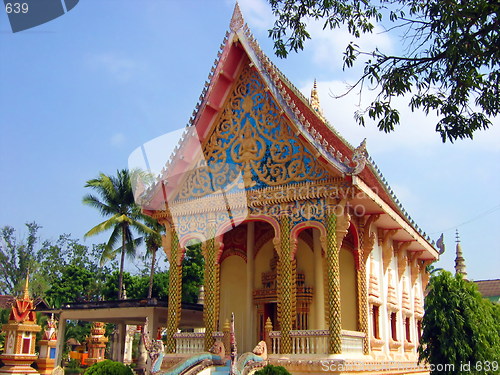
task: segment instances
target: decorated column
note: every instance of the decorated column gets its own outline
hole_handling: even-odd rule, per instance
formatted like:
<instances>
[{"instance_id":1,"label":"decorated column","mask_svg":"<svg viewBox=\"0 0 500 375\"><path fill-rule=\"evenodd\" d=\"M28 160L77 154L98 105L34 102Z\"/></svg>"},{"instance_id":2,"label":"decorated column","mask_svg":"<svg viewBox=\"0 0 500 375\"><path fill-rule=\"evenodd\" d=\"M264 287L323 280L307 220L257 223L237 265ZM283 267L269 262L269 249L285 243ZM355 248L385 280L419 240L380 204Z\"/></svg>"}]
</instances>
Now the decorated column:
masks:
<instances>
[{"instance_id":1,"label":"decorated column","mask_svg":"<svg viewBox=\"0 0 500 375\"><path fill-rule=\"evenodd\" d=\"M167 330L166 345L165 349L166 353L174 353L176 346L174 336L178 329L181 315L182 285L182 250L180 246L178 236L174 228L172 228L168 223L165 225L166 229L166 234L163 239L163 247L170 265L169 272L169 284L167 322Z\"/></svg>"},{"instance_id":2,"label":"decorated column","mask_svg":"<svg viewBox=\"0 0 500 375\"><path fill-rule=\"evenodd\" d=\"M328 205L326 220L326 238L324 239L326 251L326 264L327 314L329 334L328 345L329 354L341 354L341 306L340 283L340 260L339 258L341 245L349 227L350 216L347 211L346 200L342 200L338 205Z\"/></svg>"},{"instance_id":3,"label":"decorated column","mask_svg":"<svg viewBox=\"0 0 500 375\"><path fill-rule=\"evenodd\" d=\"M291 227L290 218L287 214L280 216L280 241L275 238L274 245L279 256L277 270L277 286L278 308L278 317L281 329L281 353L292 353L292 344L290 335L296 315L296 263L294 258L291 240Z\"/></svg>"},{"instance_id":4,"label":"decorated column","mask_svg":"<svg viewBox=\"0 0 500 375\"><path fill-rule=\"evenodd\" d=\"M27 276L23 297L16 298L12 307L8 322L2 326L2 330L5 334L4 352L0 357L5 366L0 369L0 374L38 374L38 372L30 366L38 357L35 353L36 333L41 331L41 327L36 324L36 315L34 311L33 301L30 297L28 289L29 282Z\"/></svg>"},{"instance_id":5,"label":"decorated column","mask_svg":"<svg viewBox=\"0 0 500 375\"><path fill-rule=\"evenodd\" d=\"M220 266L218 260L222 245L218 239L214 235L215 231L213 227L213 223L211 223L212 227L209 232L209 239L202 244L202 250L205 262L204 277L204 292L205 294L203 314L205 330L205 350L208 351L214 344L213 333L216 332L219 317L220 277Z\"/></svg>"},{"instance_id":6,"label":"decorated column","mask_svg":"<svg viewBox=\"0 0 500 375\"><path fill-rule=\"evenodd\" d=\"M379 215L370 215L366 221L361 227L359 258L359 264L357 272L358 311L358 328L361 332L365 333L365 337L363 341L363 354L369 354L369 343L368 320L368 300L366 262L373 248L375 240L375 236L371 230L371 226L379 217Z\"/></svg>"},{"instance_id":7,"label":"decorated column","mask_svg":"<svg viewBox=\"0 0 500 375\"><path fill-rule=\"evenodd\" d=\"M47 322L47 327L46 327L41 340L39 342L40 351L39 352L39 357L36 362L40 374L51 374L55 366L56 355L57 347L57 330L56 325L57 323L54 319L53 313L51 317Z\"/></svg>"}]
</instances>

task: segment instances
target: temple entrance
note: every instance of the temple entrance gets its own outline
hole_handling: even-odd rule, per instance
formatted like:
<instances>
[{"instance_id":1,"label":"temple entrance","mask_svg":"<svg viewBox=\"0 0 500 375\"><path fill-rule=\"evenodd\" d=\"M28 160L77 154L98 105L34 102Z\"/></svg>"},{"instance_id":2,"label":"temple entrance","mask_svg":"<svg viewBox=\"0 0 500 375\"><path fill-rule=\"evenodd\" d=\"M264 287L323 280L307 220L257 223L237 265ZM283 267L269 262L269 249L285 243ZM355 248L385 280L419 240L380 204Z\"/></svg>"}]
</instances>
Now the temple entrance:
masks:
<instances>
[{"instance_id":1,"label":"temple entrance","mask_svg":"<svg viewBox=\"0 0 500 375\"><path fill-rule=\"evenodd\" d=\"M268 319L270 319L273 326L273 330L279 330L278 312L277 307L277 302L267 303L260 305L258 305L258 309L257 313L258 317L258 338L257 336L258 341L264 340L265 336L265 325Z\"/></svg>"}]
</instances>

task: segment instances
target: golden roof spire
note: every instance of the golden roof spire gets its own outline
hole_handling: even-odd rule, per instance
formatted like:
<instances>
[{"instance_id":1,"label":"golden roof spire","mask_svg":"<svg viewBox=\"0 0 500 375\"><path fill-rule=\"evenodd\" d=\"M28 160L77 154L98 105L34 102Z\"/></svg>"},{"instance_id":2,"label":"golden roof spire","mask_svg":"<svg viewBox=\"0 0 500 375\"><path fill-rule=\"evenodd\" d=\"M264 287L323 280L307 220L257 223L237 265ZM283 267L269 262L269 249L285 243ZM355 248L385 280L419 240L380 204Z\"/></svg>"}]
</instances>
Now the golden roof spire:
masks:
<instances>
[{"instance_id":1,"label":"golden roof spire","mask_svg":"<svg viewBox=\"0 0 500 375\"><path fill-rule=\"evenodd\" d=\"M238 2L236 2L233 13L230 23L230 30L234 32L235 32L242 28L244 24L244 20L239 6Z\"/></svg>"},{"instance_id":2,"label":"golden roof spire","mask_svg":"<svg viewBox=\"0 0 500 375\"><path fill-rule=\"evenodd\" d=\"M26 276L26 278L24 290L24 294L23 299L26 300L30 300L29 287L29 269Z\"/></svg>"},{"instance_id":3,"label":"golden roof spire","mask_svg":"<svg viewBox=\"0 0 500 375\"><path fill-rule=\"evenodd\" d=\"M324 116L321 108L318 94L317 89L317 82L315 78L314 80L314 84L311 93L310 103L312 108L319 114L321 118L324 118Z\"/></svg>"},{"instance_id":4,"label":"golden roof spire","mask_svg":"<svg viewBox=\"0 0 500 375\"><path fill-rule=\"evenodd\" d=\"M463 279L468 280L468 277L466 269L465 259L463 256L463 251L461 246L459 234L457 228L456 233L456 241L457 243L456 248L455 269L455 273L457 274L461 274L463 277Z\"/></svg>"}]
</instances>

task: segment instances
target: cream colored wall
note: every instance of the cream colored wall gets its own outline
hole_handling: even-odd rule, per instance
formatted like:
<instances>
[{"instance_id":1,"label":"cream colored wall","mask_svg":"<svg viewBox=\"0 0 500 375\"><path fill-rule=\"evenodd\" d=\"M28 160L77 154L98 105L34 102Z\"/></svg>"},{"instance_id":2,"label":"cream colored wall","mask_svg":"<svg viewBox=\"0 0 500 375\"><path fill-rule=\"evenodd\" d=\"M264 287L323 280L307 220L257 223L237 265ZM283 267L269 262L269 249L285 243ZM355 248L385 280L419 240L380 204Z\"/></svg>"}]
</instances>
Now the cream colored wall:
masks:
<instances>
[{"instance_id":1,"label":"cream colored wall","mask_svg":"<svg viewBox=\"0 0 500 375\"><path fill-rule=\"evenodd\" d=\"M240 352L252 351L252 349L245 346L243 338L247 338L249 327L250 312L254 311L253 306L247 306L246 291L246 263L241 257L233 255L228 257L222 262L220 272L220 321L220 331L226 319L230 320L232 311L235 315L235 329L238 348Z\"/></svg>"},{"instance_id":2,"label":"cream colored wall","mask_svg":"<svg viewBox=\"0 0 500 375\"><path fill-rule=\"evenodd\" d=\"M356 276L354 257L351 251L342 248L340 252L340 277L341 311L341 324L343 329L357 331L357 299Z\"/></svg>"},{"instance_id":3,"label":"cream colored wall","mask_svg":"<svg viewBox=\"0 0 500 375\"><path fill-rule=\"evenodd\" d=\"M296 255L297 266L296 268L298 274L300 272L305 274L305 286L313 288L313 293L315 293L317 288L315 287L314 270L314 254L312 249L303 240L299 239L298 244ZM312 329L317 326L317 322L315 320L315 307L312 302L310 306L309 317L309 329Z\"/></svg>"},{"instance_id":4,"label":"cream colored wall","mask_svg":"<svg viewBox=\"0 0 500 375\"><path fill-rule=\"evenodd\" d=\"M260 289L263 288L261 276L262 272L266 272L270 271L270 260L272 259L274 251L274 246L271 239L265 244L264 244L257 254L255 258L255 263L254 284L256 289Z\"/></svg>"}]
</instances>

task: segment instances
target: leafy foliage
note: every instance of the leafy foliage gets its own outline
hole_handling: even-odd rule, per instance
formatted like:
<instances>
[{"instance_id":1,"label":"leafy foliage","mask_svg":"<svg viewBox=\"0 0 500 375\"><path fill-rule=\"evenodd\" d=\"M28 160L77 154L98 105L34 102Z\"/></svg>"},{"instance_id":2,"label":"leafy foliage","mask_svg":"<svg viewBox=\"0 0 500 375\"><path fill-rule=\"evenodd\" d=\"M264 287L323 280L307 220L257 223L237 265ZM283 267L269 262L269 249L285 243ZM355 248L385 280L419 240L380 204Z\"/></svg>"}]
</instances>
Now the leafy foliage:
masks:
<instances>
[{"instance_id":1,"label":"leafy foliage","mask_svg":"<svg viewBox=\"0 0 500 375\"><path fill-rule=\"evenodd\" d=\"M33 222L25 224L28 229L27 237L19 241L16 237L16 230L8 225L0 229L0 294L18 295L23 289L28 269L30 274L30 292L37 297L45 297L45 293L53 285L59 283L67 267L73 266L87 269L99 275L99 269L96 264L96 255L101 252L101 245L94 245L91 249L79 243L77 239L73 239L67 234L61 235L55 242L46 240L42 241L39 237L38 232L42 227Z\"/></svg>"},{"instance_id":2,"label":"leafy foliage","mask_svg":"<svg viewBox=\"0 0 500 375\"><path fill-rule=\"evenodd\" d=\"M95 364L88 368L88 370L84 373L87 375L132 375L134 374L131 368L119 362L114 362L110 360L104 360L106 361L99 362Z\"/></svg>"},{"instance_id":3,"label":"leafy foliage","mask_svg":"<svg viewBox=\"0 0 500 375\"><path fill-rule=\"evenodd\" d=\"M455 1L382 0L378 1L336 0L268 0L277 19L269 34L274 41L275 53L280 57L286 57L290 51L298 51L304 49L304 41L312 37L307 30L307 20L321 20L324 29L335 29L346 26L352 37L359 38L362 34L373 32L376 22L385 21L388 33L396 33L402 47L401 54L391 55L376 48L372 51L362 51L352 40L344 52L344 68L352 67L360 55L367 58L364 72L359 79L350 89L358 88L361 92L366 85L377 91L376 99L365 109L356 113L355 117L359 124L365 125L365 114L377 121L379 130L391 133L399 122L399 111L391 105L394 97L411 94L410 105L412 111L418 109L426 113L436 112L439 117L436 128L443 142L473 137L474 132L491 126L491 119L500 113L499 91L500 83L500 2L487 0Z\"/></svg>"},{"instance_id":4,"label":"leafy foliage","mask_svg":"<svg viewBox=\"0 0 500 375\"><path fill-rule=\"evenodd\" d=\"M204 275L204 259L201 252L201 244L199 243L187 247L182 266L182 301L186 303L197 303L200 286L203 285Z\"/></svg>"},{"instance_id":5,"label":"leafy foliage","mask_svg":"<svg viewBox=\"0 0 500 375\"><path fill-rule=\"evenodd\" d=\"M282 366L266 365L266 366L262 368L262 369L255 372L255 375L292 375Z\"/></svg>"},{"instance_id":6,"label":"leafy foliage","mask_svg":"<svg viewBox=\"0 0 500 375\"><path fill-rule=\"evenodd\" d=\"M149 276L132 275L127 272L123 272L123 283L127 299L136 299L147 298L148 294L149 280ZM166 300L168 295L168 273L164 272L154 274L154 280L152 292L152 297L160 299ZM119 275L118 270L108 276L105 283L102 288L102 294L105 300L115 300L117 293L117 282Z\"/></svg>"},{"instance_id":7,"label":"leafy foliage","mask_svg":"<svg viewBox=\"0 0 500 375\"><path fill-rule=\"evenodd\" d=\"M37 232L41 227L34 222L25 224L28 230L27 239L18 240L15 235L15 229L8 226L1 228L0 233L1 238L0 247L0 294L17 294L21 292L28 270L36 271L39 258L37 246L39 239Z\"/></svg>"},{"instance_id":8,"label":"leafy foliage","mask_svg":"<svg viewBox=\"0 0 500 375\"><path fill-rule=\"evenodd\" d=\"M156 263L156 255L159 248L162 247L161 233L163 233L165 228L164 226L160 224L157 220L150 217L147 217L145 221L147 226L152 230L152 233L147 234L145 238L146 248L147 249L146 256L151 256L151 262L149 284L147 297L151 299L153 294L154 280L155 271Z\"/></svg>"},{"instance_id":9,"label":"leafy foliage","mask_svg":"<svg viewBox=\"0 0 500 375\"><path fill-rule=\"evenodd\" d=\"M100 291L105 278L105 274L101 272L97 274L86 268L73 265L68 265L63 271L60 281L52 284L50 288L46 293L47 299L53 307L60 307L63 305L70 303L79 303L96 300L100 299L101 293Z\"/></svg>"},{"instance_id":10,"label":"leafy foliage","mask_svg":"<svg viewBox=\"0 0 500 375\"><path fill-rule=\"evenodd\" d=\"M128 170L125 169L117 171L117 176L108 176L102 173L95 179L88 180L85 186L97 191L98 196L90 194L83 197L83 203L97 209L105 217L109 217L105 221L95 226L86 233L85 237L96 235L109 230L112 231L101 258L101 265L105 263L107 259L114 259L118 253L121 253L117 295L120 300L122 297L123 273L125 257L126 254L131 257L135 255L136 246L139 244L139 240L134 239L132 229L145 234L154 232L141 222L144 218L135 202ZM121 237L121 247L115 248L117 242Z\"/></svg>"},{"instance_id":11,"label":"leafy foliage","mask_svg":"<svg viewBox=\"0 0 500 375\"><path fill-rule=\"evenodd\" d=\"M426 310L423 320L423 331L419 353L421 361L425 360L434 365L443 364L454 364L455 368L451 371L440 368L440 372L434 371L430 374L467 374L471 373L494 374L494 370L489 371L461 368L461 364L472 363L470 365L491 363L500 359L500 334L499 307L482 298L475 284L464 280L460 275L455 276L444 270L439 275L432 277L429 286L429 292L425 300Z\"/></svg>"}]
</instances>

